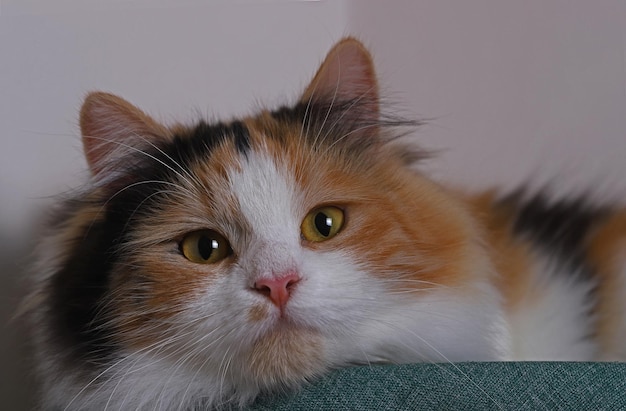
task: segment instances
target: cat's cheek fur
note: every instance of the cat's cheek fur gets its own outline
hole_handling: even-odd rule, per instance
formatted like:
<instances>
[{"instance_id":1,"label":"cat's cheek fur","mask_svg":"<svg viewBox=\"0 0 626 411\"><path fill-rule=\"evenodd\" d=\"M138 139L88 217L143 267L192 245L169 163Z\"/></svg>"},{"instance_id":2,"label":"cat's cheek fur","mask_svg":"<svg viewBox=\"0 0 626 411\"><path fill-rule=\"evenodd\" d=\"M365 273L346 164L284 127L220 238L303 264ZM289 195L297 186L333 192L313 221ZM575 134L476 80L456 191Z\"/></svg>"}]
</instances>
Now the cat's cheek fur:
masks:
<instances>
[{"instance_id":1,"label":"cat's cheek fur","mask_svg":"<svg viewBox=\"0 0 626 411\"><path fill-rule=\"evenodd\" d=\"M89 389L89 396L78 396L71 409L80 409L86 405L103 407L107 403L114 409L140 408L175 409L180 404L185 404L192 398L202 398L206 404L228 403L246 404L265 389L295 388L308 379L321 375L327 368L320 335L311 328L282 327L277 324L275 316L267 315L260 321L250 322L247 308L270 303L259 299L246 287L226 276L197 283L197 291L187 299L187 304L178 304L177 313L168 318L169 330L152 339L148 327L148 337L142 340L142 344L127 344L119 350L119 358L99 377L104 384L95 383L96 391ZM67 395L77 395L75 387L88 386L89 380L77 381L72 379L65 388ZM138 329L133 332L140 335L142 330ZM266 307L269 314L272 308Z\"/></svg>"},{"instance_id":2,"label":"cat's cheek fur","mask_svg":"<svg viewBox=\"0 0 626 411\"><path fill-rule=\"evenodd\" d=\"M329 359L334 367L351 363L437 361L459 360L468 357L494 360L507 358L510 344L509 333L502 316L499 293L485 280L470 281L460 288L443 288L436 290L420 290L396 292L394 283L388 283L370 271L371 267L358 262L352 254L344 252L323 253L323 258L311 259L316 267L315 274L294 297L292 311L296 318L325 330ZM474 267L478 270L491 270L489 264ZM463 341L457 338L460 332L464 335Z\"/></svg>"}]
</instances>

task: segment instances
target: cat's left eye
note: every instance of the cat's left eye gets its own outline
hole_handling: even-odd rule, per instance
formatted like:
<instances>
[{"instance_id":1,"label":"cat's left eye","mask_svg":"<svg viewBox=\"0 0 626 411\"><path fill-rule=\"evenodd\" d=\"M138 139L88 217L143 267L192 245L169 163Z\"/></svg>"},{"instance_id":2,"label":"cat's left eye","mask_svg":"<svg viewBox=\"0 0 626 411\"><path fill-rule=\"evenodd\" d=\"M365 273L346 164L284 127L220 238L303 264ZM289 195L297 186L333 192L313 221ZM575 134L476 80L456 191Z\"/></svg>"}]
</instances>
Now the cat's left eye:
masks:
<instances>
[{"instance_id":1,"label":"cat's left eye","mask_svg":"<svg viewBox=\"0 0 626 411\"><path fill-rule=\"evenodd\" d=\"M343 226L344 222L344 213L342 209L332 206L326 206L324 207L316 208L307 214L301 225L301 232L303 237L308 241L317 242L325 241L337 235Z\"/></svg>"},{"instance_id":2,"label":"cat's left eye","mask_svg":"<svg viewBox=\"0 0 626 411\"><path fill-rule=\"evenodd\" d=\"M191 262L202 264L214 264L228 257L232 252L230 245L224 236L212 230L199 230L186 235L180 244L180 249L183 255Z\"/></svg>"}]
</instances>

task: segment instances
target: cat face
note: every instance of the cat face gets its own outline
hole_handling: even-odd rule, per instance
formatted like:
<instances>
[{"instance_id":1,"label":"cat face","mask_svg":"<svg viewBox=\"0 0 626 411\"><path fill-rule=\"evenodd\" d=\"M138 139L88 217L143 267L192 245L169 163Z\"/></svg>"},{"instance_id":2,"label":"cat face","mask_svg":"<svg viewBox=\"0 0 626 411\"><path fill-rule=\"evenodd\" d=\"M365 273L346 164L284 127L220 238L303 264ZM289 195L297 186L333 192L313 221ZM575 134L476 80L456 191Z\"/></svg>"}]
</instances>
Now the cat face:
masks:
<instances>
[{"instance_id":1,"label":"cat face","mask_svg":"<svg viewBox=\"0 0 626 411\"><path fill-rule=\"evenodd\" d=\"M436 358L442 349L452 359L469 348L449 338L454 327L471 328L483 321L481 312L469 312L472 306L483 306L490 271L467 211L454 197L407 167L410 150L394 141L391 128L405 123L383 119L379 111L377 88L371 59L360 43L349 39L334 47L297 105L227 123L164 127L119 97L101 93L89 94L81 114L83 140L93 182L81 200L72 205L72 216L65 221L64 241L72 245L64 253L64 266L53 276L51 301L61 332L83 357L98 353L124 370L113 375L135 375L140 368L163 374L163 380L181 378L190 384L219 386L219 392L237 392L240 397L253 397L259 390L296 385L338 365L379 361L405 362ZM477 326L469 338L487 338ZM469 344L477 357L481 356L481 344Z\"/></svg>"},{"instance_id":2,"label":"cat face","mask_svg":"<svg viewBox=\"0 0 626 411\"><path fill-rule=\"evenodd\" d=\"M404 293L431 290L436 283L453 287L459 280L456 257L466 245L458 238L462 222L438 221L449 205L437 189L404 169L404 164L385 151L367 161L362 153L336 150L328 144L316 147L299 144L297 128L281 130L282 142L271 139L271 128L246 121L238 127L248 141L246 150L237 149L237 135L197 158L178 159L165 168L167 176L158 176L164 169L161 164L156 174L122 186L110 195L110 214L125 207L122 251L113 273L114 284L111 303L117 334L124 346L136 346L140 350L168 340L168 350L183 355L196 351L207 369L218 368L228 352L228 362L241 362L258 381L295 381L312 376L334 363L340 345L353 346L374 310L383 310ZM162 148L162 163L173 157L174 149L196 138L179 130L180 137ZM421 203L419 216L404 214L407 204ZM345 361L364 361L357 349L341 359ZM448 244L447 248L433 250L432 242ZM410 228L415 220L421 222L419 230Z\"/></svg>"}]
</instances>

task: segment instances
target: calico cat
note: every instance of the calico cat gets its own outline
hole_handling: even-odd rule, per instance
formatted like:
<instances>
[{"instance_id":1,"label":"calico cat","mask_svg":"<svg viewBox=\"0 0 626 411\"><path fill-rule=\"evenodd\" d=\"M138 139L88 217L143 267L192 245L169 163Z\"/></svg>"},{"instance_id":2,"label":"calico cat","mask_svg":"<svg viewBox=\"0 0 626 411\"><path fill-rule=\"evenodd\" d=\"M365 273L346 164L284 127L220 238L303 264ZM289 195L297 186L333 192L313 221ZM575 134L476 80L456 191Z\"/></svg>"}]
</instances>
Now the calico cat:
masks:
<instances>
[{"instance_id":1,"label":"calico cat","mask_svg":"<svg viewBox=\"0 0 626 411\"><path fill-rule=\"evenodd\" d=\"M423 155L401 136L413 123L382 114L376 76L370 55L359 41L348 37L335 45L296 104L233 121L164 126L119 97L100 92L88 94L79 117L90 178L84 187L60 205L39 250L34 292L27 301L45 409L187 409L246 405L260 393L295 388L335 368L354 364L510 360L626 360L626 210L610 206L591 206L583 199L553 200L546 194L529 195L522 190L502 197L493 191L471 195L445 188L419 173L413 165Z\"/></svg>"}]
</instances>

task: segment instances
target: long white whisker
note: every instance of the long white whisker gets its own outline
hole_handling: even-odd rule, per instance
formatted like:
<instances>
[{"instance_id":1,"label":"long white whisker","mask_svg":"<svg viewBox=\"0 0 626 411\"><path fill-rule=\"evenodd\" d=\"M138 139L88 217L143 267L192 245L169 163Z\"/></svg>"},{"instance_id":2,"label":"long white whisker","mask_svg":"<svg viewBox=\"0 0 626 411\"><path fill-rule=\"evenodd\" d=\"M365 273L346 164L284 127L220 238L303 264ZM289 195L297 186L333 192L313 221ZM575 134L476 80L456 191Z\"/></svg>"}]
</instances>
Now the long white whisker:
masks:
<instances>
[{"instance_id":1,"label":"long white whisker","mask_svg":"<svg viewBox=\"0 0 626 411\"><path fill-rule=\"evenodd\" d=\"M503 406L490 395L468 375L464 372L453 362L439 350L430 343L425 339L413 331L411 330L400 330L403 331L407 331L416 338L423 342L430 349L446 362L450 364L454 369L481 392L500 409L504 409ZM398 328L396 325L390 322L386 322L380 321L381 323L385 324L394 328ZM402 341L402 345L411 350L415 349ZM437 364L436 362L432 364Z\"/></svg>"},{"instance_id":2,"label":"long white whisker","mask_svg":"<svg viewBox=\"0 0 626 411\"><path fill-rule=\"evenodd\" d=\"M335 85L335 90L334 90L331 102L326 112L325 117L321 125L315 138L313 143L313 147L315 147L325 125L332 111L335 101L337 97L340 83L341 69L341 62L339 58L338 63L338 69L339 73L337 77L337 81Z\"/></svg>"},{"instance_id":3,"label":"long white whisker","mask_svg":"<svg viewBox=\"0 0 626 411\"><path fill-rule=\"evenodd\" d=\"M176 161L168 154L150 140L140 135L135 135L151 146L169 160L180 169L182 173L183 173L193 182L198 186L202 186L202 183L191 173L184 167ZM194 185L190 181L185 179L188 184L193 187Z\"/></svg>"},{"instance_id":4,"label":"long white whisker","mask_svg":"<svg viewBox=\"0 0 626 411\"><path fill-rule=\"evenodd\" d=\"M140 149L131 145L121 142L114 140L93 136L83 136L86 138L96 139L110 143L113 143L130 150L141 154L155 161L171 171L184 181L186 181L191 187L195 187L185 176L171 166L155 156ZM173 162L177 165L179 163Z\"/></svg>"},{"instance_id":5,"label":"long white whisker","mask_svg":"<svg viewBox=\"0 0 626 411\"><path fill-rule=\"evenodd\" d=\"M344 117L347 114L369 94L373 89L374 91L375 86L371 86L366 90L357 98L352 101L349 106L342 110L341 114L333 123L329 129L328 129L323 138L322 141L326 141L326 140L330 134L340 122Z\"/></svg>"},{"instance_id":6,"label":"long white whisker","mask_svg":"<svg viewBox=\"0 0 626 411\"><path fill-rule=\"evenodd\" d=\"M144 180L129 184L120 189L115 193L110 196L100 207L98 211L92 220L90 226L85 232L86 237L90 230L96 222L99 216L111 201L116 197L125 191L141 185L148 184L160 184L172 186L179 189L182 189L182 192L174 191L169 192L178 195L185 195L190 200L195 200L194 193L175 183L162 180Z\"/></svg>"}]
</instances>

